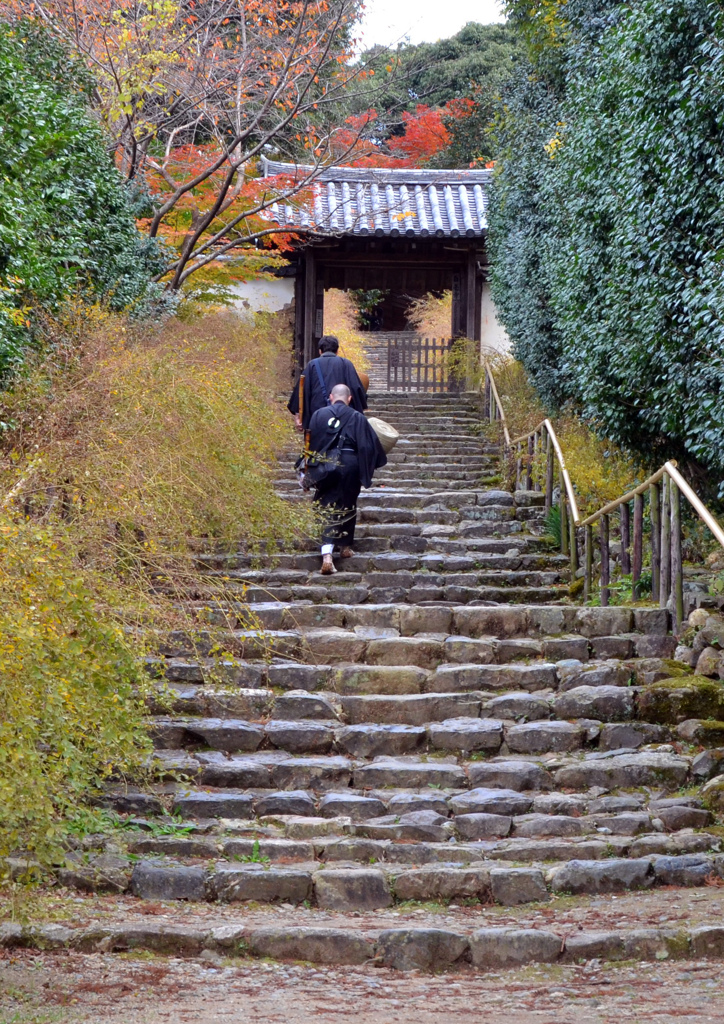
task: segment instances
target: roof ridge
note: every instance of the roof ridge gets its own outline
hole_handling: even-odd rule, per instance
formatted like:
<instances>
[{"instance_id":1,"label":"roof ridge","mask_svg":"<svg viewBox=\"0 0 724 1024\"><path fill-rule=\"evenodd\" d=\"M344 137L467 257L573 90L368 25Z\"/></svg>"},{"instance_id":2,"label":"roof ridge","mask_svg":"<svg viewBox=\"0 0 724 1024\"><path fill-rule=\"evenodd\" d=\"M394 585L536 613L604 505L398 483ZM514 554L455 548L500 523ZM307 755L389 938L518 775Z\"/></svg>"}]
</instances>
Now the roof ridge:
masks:
<instances>
[{"instance_id":1,"label":"roof ridge","mask_svg":"<svg viewBox=\"0 0 724 1024\"><path fill-rule=\"evenodd\" d=\"M420 168L389 168L355 167L344 165L319 166L271 160L263 156L262 161L265 177L280 174L290 174L296 177L314 175L317 181L363 181L376 182L393 181L420 184L430 182L454 184L468 182L488 183L492 176L492 168L458 168L442 169Z\"/></svg>"}]
</instances>

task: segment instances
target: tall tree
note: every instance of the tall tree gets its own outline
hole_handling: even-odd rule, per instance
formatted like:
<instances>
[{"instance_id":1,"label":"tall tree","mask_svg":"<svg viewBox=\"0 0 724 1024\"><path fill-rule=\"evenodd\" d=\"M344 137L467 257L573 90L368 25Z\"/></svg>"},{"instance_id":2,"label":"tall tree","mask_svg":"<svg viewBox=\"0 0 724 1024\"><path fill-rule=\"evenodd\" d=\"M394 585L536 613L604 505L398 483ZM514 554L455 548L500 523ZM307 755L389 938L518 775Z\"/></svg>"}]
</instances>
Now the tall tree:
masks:
<instances>
[{"instance_id":1,"label":"tall tree","mask_svg":"<svg viewBox=\"0 0 724 1024\"><path fill-rule=\"evenodd\" d=\"M265 238L273 228L259 217L279 198L290 199L304 190L330 155L340 118L334 116L349 85L367 74L363 65L350 66L352 28L360 8L357 0L123 0L0 0L0 15L25 15L41 22L82 56L94 78L96 103L121 171L153 192L156 207L146 226L151 237L167 236L178 248L164 281L172 291L181 287L190 275L242 245ZM286 150L306 154L312 170L298 177L279 180L262 188L254 181L260 155Z\"/></svg>"},{"instance_id":2,"label":"tall tree","mask_svg":"<svg viewBox=\"0 0 724 1024\"><path fill-rule=\"evenodd\" d=\"M665 455L679 458L694 472L709 471L711 484L724 478L724 280L721 269L724 235L724 16L715 0L635 0L630 5L603 0L572 0L559 6L520 0L533 62L507 97L500 123L501 154L490 204L494 297L517 350L547 401L554 406L572 402L608 436L657 462Z\"/></svg>"}]
</instances>

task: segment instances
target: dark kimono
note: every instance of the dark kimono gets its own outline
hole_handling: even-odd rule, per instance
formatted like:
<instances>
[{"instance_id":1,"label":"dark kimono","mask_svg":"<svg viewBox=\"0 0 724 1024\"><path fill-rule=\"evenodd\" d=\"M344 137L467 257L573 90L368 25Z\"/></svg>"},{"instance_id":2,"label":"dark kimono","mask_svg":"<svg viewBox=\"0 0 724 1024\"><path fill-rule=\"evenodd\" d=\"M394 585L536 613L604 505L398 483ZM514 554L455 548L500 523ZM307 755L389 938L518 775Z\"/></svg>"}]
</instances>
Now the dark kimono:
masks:
<instances>
[{"instance_id":1,"label":"dark kimono","mask_svg":"<svg viewBox=\"0 0 724 1024\"><path fill-rule=\"evenodd\" d=\"M353 545L356 522L356 505L361 487L369 487L376 469L386 465L387 457L375 433L364 416L343 402L337 402L333 405L317 410L312 417L310 428L310 450L319 452L338 447L341 453L341 466L325 478L317 487L315 499L325 510L325 525L322 538L323 543L336 543L341 547ZM333 440L334 436L339 438L336 445Z\"/></svg>"},{"instance_id":2,"label":"dark kimono","mask_svg":"<svg viewBox=\"0 0 724 1024\"><path fill-rule=\"evenodd\" d=\"M362 413L367 407L367 396L354 365L351 361L331 353L325 353L316 359L310 361L305 368L305 379L303 400L302 423L304 430L309 429L312 416L317 410L326 406L328 397L333 387L338 384L344 384L350 389L352 396L352 408ZM297 381L287 407L294 416L299 412L299 381ZM325 384L325 391L322 390L316 365L319 365Z\"/></svg>"}]
</instances>

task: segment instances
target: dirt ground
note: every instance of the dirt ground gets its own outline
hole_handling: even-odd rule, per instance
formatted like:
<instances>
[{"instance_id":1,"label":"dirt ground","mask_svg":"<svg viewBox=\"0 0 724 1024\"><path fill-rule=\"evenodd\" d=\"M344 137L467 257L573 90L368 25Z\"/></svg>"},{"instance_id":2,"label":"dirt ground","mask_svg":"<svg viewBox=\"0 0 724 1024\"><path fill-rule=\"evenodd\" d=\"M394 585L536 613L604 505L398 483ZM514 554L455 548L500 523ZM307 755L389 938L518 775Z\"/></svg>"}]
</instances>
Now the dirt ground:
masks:
<instances>
[{"instance_id":1,"label":"dirt ground","mask_svg":"<svg viewBox=\"0 0 724 1024\"><path fill-rule=\"evenodd\" d=\"M482 1024L650 1024L724 1022L724 964L708 962L655 963L573 967L545 967L477 976L462 972L434 977L413 973L403 974L373 967L316 969L306 966L212 959L183 961L166 957L14 951L5 953L0 962L0 1023L5 1024L220 1024L337 1024L353 1020L358 1024L445 1024L455 1018Z\"/></svg>"},{"instance_id":2,"label":"dirt ground","mask_svg":"<svg viewBox=\"0 0 724 1024\"><path fill-rule=\"evenodd\" d=\"M375 966L330 968L242 959L227 960L208 952L195 959L181 959L140 952L129 954L84 954L0 949L0 1024L281 1024L415 1024L446 1024L455 1017L478 1024L724 1024L724 961L694 961L547 966L476 975L471 968L440 976L397 972ZM0 900L0 918L55 921L80 926L96 920L170 920L203 928L223 923L329 925L369 931L404 925L451 927L468 932L477 927L509 924L550 929L562 935L578 930L721 924L724 908L724 889L711 887L560 900L521 908L404 905L396 909L362 914L337 914L302 908L147 903L123 897L78 897L56 890L38 893L24 901Z\"/></svg>"},{"instance_id":3,"label":"dirt ground","mask_svg":"<svg viewBox=\"0 0 724 1024\"><path fill-rule=\"evenodd\" d=\"M242 924L252 926L316 925L371 932L406 926L448 928L470 934L476 928L513 926L549 929L563 936L579 930L595 931L652 927L684 928L704 924L719 924L724 918L724 886L716 885L687 889L672 887L615 895L555 897L544 903L508 907L472 902L468 905L407 902L381 911L340 912L301 906L233 903L229 904L146 901L128 896L84 896L58 888L11 892L0 890L0 921L51 922L84 928L98 921L108 926L118 921L172 923L207 930L219 924Z\"/></svg>"}]
</instances>

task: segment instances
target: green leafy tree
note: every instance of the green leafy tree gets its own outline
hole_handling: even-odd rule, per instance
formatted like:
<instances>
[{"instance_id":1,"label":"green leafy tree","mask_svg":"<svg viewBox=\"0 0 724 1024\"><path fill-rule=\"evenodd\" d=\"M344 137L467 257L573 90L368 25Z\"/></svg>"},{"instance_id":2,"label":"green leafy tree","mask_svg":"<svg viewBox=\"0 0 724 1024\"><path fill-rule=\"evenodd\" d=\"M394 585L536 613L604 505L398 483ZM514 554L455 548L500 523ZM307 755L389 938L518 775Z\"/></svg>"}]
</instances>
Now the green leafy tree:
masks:
<instances>
[{"instance_id":1,"label":"green leafy tree","mask_svg":"<svg viewBox=\"0 0 724 1024\"><path fill-rule=\"evenodd\" d=\"M549 406L571 402L606 434L654 463L673 455L715 484L724 477L724 280L721 269L724 233L724 14L720 5L704 0L639 0L631 5L572 0L558 16L555 43L541 44L541 32L530 30L532 63L507 94L498 123L499 165L491 202L491 244L494 296L517 351Z\"/></svg>"},{"instance_id":2,"label":"green leafy tree","mask_svg":"<svg viewBox=\"0 0 724 1024\"><path fill-rule=\"evenodd\" d=\"M451 144L435 161L436 166L464 166L476 160L490 160L493 154L487 131L501 88L511 74L524 49L512 29L506 24L480 24L471 22L449 39L415 45L403 43L392 53L381 48L374 49L363 55L363 61L370 64L375 72L355 96L355 112L374 106L379 116L379 133L387 138L404 132L402 112L414 112L420 103L437 109L456 100L467 103L470 109L468 117L461 118L451 113L445 122L451 136Z\"/></svg>"},{"instance_id":3,"label":"green leafy tree","mask_svg":"<svg viewBox=\"0 0 724 1024\"><path fill-rule=\"evenodd\" d=\"M87 101L90 82L46 33L27 25L0 25L0 376L18 363L32 338L36 308L54 309L66 296L79 290L91 300L103 299L115 308L136 307L140 312L154 297L150 276L163 268L164 256L156 243L143 237L136 228L135 216L143 211L144 197L130 192L111 163L100 128L88 114Z\"/></svg>"}]
</instances>

